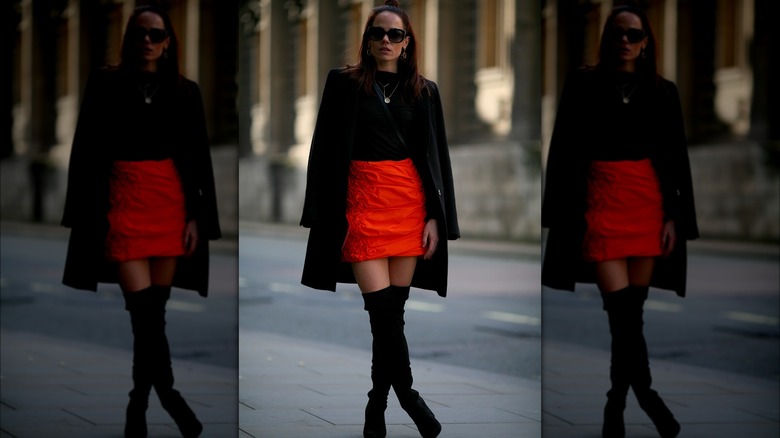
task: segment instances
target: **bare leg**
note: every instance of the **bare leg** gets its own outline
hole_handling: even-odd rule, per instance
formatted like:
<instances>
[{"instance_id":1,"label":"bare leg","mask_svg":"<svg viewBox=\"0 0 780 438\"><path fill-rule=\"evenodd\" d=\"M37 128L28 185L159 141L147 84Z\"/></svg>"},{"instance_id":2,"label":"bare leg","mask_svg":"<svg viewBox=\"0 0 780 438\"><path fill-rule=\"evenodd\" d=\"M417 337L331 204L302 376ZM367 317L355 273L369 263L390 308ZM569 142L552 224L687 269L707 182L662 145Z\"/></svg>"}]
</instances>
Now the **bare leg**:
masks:
<instances>
[{"instance_id":1,"label":"bare leg","mask_svg":"<svg viewBox=\"0 0 780 438\"><path fill-rule=\"evenodd\" d=\"M379 291L390 286L389 263L387 258L382 259L378 259L352 263L353 272L355 276L358 285L362 293L369 293Z\"/></svg>"},{"instance_id":2,"label":"bare leg","mask_svg":"<svg viewBox=\"0 0 780 438\"><path fill-rule=\"evenodd\" d=\"M651 257L634 257L627 260L627 269L629 284L633 286L649 286L653 271L655 258Z\"/></svg>"},{"instance_id":3,"label":"bare leg","mask_svg":"<svg viewBox=\"0 0 780 438\"><path fill-rule=\"evenodd\" d=\"M623 289L629 286L628 263L626 259L616 259L596 263L595 267L598 287L602 293L612 293Z\"/></svg>"},{"instance_id":4,"label":"bare leg","mask_svg":"<svg viewBox=\"0 0 780 438\"><path fill-rule=\"evenodd\" d=\"M123 292L128 293L137 292L147 288L152 285L152 281L150 271L150 261L147 259L134 260L119 262L118 265L119 283Z\"/></svg>"},{"instance_id":5,"label":"bare leg","mask_svg":"<svg viewBox=\"0 0 780 438\"><path fill-rule=\"evenodd\" d=\"M158 257L149 259L151 283L156 286L170 286L173 282L176 266L177 259L174 257Z\"/></svg>"},{"instance_id":6,"label":"bare leg","mask_svg":"<svg viewBox=\"0 0 780 438\"><path fill-rule=\"evenodd\" d=\"M417 257L394 257L389 259L389 276L390 284L396 286L406 286L410 285L414 274L417 260Z\"/></svg>"}]
</instances>

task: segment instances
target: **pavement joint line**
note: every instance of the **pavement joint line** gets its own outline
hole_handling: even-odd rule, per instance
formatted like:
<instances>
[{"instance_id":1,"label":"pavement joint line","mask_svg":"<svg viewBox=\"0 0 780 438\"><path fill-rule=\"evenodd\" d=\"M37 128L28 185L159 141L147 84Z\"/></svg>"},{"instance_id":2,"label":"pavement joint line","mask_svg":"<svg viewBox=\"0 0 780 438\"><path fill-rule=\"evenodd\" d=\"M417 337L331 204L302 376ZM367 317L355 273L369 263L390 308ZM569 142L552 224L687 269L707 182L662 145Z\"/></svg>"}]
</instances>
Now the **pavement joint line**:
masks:
<instances>
[{"instance_id":1,"label":"pavement joint line","mask_svg":"<svg viewBox=\"0 0 780 438\"><path fill-rule=\"evenodd\" d=\"M70 411L66 408L63 408L62 411L79 419L88 423L89 424L93 426L97 426L97 424L75 413Z\"/></svg>"},{"instance_id":2,"label":"pavement joint line","mask_svg":"<svg viewBox=\"0 0 780 438\"><path fill-rule=\"evenodd\" d=\"M307 409L300 409L301 411L313 416L314 417L326 422L327 423L331 425L336 426L337 424L330 421L324 418L306 410Z\"/></svg>"}]
</instances>

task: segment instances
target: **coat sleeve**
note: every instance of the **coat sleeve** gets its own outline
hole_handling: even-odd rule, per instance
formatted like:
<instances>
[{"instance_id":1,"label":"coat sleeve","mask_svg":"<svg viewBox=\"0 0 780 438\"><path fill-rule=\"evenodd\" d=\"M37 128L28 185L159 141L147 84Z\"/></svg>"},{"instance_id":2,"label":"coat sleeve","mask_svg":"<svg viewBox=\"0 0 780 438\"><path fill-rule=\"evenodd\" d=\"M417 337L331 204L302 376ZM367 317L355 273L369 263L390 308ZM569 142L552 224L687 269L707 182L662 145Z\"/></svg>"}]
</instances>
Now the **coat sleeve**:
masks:
<instances>
[{"instance_id":1,"label":"coat sleeve","mask_svg":"<svg viewBox=\"0 0 780 438\"><path fill-rule=\"evenodd\" d=\"M94 225L98 219L97 215L101 212L100 199L100 190L106 182L101 179L107 171L104 167L105 162L100 151L98 139L103 138L100 129L105 125L101 119L102 109L102 101L101 97L105 95L106 71L96 71L91 74L87 81L80 108L69 161L68 180L65 205L61 225L69 228Z\"/></svg>"},{"instance_id":2,"label":"coat sleeve","mask_svg":"<svg viewBox=\"0 0 780 438\"><path fill-rule=\"evenodd\" d=\"M447 238L450 240L457 240L460 236L455 197L454 185L451 162L450 158L440 94L438 88L434 82L429 81L429 86L431 90L431 97L434 108L433 121L435 125L433 130L439 163L438 163L441 176L442 187L440 188L443 199L443 203L447 232Z\"/></svg>"},{"instance_id":3,"label":"coat sleeve","mask_svg":"<svg viewBox=\"0 0 780 438\"><path fill-rule=\"evenodd\" d=\"M329 162L334 158L328 152L332 137L332 130L336 125L337 117L344 117L344 114L340 114L338 100L345 98L338 93L341 70L335 69L329 72L325 85L320 105L310 148L307 169L307 179L304 204L300 225L309 228L316 224L320 216L320 211L327 185L332 182L323 177L324 172L333 164Z\"/></svg>"},{"instance_id":4,"label":"coat sleeve","mask_svg":"<svg viewBox=\"0 0 780 438\"><path fill-rule=\"evenodd\" d=\"M188 200L188 219L197 219L199 231L205 238L212 240L221 238L221 230L219 222L213 166L211 157L203 102L201 93L197 84L191 81L186 81L186 87L188 107L184 110L189 111L189 129L192 136L189 165L192 169L194 186Z\"/></svg>"},{"instance_id":5,"label":"coat sleeve","mask_svg":"<svg viewBox=\"0 0 780 438\"><path fill-rule=\"evenodd\" d=\"M667 119L666 124L670 133L667 144L668 148L665 160L669 167L670 179L673 185L670 189L669 200L665 199L667 215L676 221L676 228L683 237L689 240L695 239L699 237L695 208L691 169L689 157L679 94L676 86L671 81L665 81L667 105L668 111L665 112Z\"/></svg>"},{"instance_id":6,"label":"coat sleeve","mask_svg":"<svg viewBox=\"0 0 780 438\"><path fill-rule=\"evenodd\" d=\"M582 85L582 72L578 70L569 74L566 79L561 94L547 160L541 218L543 227L548 228L571 221L571 213L577 209L582 201L578 188L584 190L579 182L583 178L581 162L579 158L580 151L576 147L576 134L579 130L577 113L578 109L577 101Z\"/></svg>"}]
</instances>

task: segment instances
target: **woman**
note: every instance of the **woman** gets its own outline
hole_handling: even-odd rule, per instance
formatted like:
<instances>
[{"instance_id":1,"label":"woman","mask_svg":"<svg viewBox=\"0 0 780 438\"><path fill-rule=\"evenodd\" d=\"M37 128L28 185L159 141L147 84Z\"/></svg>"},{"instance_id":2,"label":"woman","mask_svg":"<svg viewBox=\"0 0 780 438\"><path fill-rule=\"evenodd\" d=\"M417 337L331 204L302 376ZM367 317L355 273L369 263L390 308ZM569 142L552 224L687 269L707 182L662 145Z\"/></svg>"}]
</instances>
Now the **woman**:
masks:
<instances>
[{"instance_id":1,"label":"woman","mask_svg":"<svg viewBox=\"0 0 780 438\"><path fill-rule=\"evenodd\" d=\"M183 436L194 437L200 434L202 426L181 395L174 389L169 347L165 333L165 306L173 286L194 290L206 297L208 282L208 239L220 238L213 174L202 102L198 86L178 73L178 43L169 16L157 7L143 6L135 9L127 24L118 66L100 70L89 78L84 94L71 154L67 196L62 222L71 232L63 283L74 288L96 291L98 282L119 283L131 320L133 336L133 386L126 412L125 437L147 436L145 415L150 389L154 387L162 405L174 419Z\"/></svg>"},{"instance_id":2,"label":"woman","mask_svg":"<svg viewBox=\"0 0 780 438\"><path fill-rule=\"evenodd\" d=\"M678 93L674 85L656 73L655 40L646 15L636 7L620 6L613 9L604 26L597 65L574 72L567 80L561 97L548 160L542 222L549 230L542 275L542 283L549 287L574 291L575 282L595 282L600 289L612 334L610 379L612 383L604 413L603 437L621 437L625 434L623 415L628 388L632 388L641 406L653 421L662 437L675 437L681 428L656 392L652 390L647 350L643 334L642 312L649 286L673 290L684 297L686 268L685 240L698 237L688 156Z\"/></svg>"},{"instance_id":3,"label":"woman","mask_svg":"<svg viewBox=\"0 0 780 438\"><path fill-rule=\"evenodd\" d=\"M324 90L310 152L305 203L300 225L311 228L302 280L303 284L314 288L335 291L337 282L358 284L368 312L373 339L371 376L373 384L365 414L364 437L384 437L386 432L384 416L391 385L404 409L410 415L423 437L436 437L442 428L417 392L413 390L408 348L404 334L404 304L409 296L410 286L437 291L440 296L446 296L447 278L447 239L459 238L450 163L439 94L436 85L419 74L417 66L417 43L408 16L395 1L386 1L384 5L373 9L364 29L357 65L330 71Z\"/></svg>"}]
</instances>

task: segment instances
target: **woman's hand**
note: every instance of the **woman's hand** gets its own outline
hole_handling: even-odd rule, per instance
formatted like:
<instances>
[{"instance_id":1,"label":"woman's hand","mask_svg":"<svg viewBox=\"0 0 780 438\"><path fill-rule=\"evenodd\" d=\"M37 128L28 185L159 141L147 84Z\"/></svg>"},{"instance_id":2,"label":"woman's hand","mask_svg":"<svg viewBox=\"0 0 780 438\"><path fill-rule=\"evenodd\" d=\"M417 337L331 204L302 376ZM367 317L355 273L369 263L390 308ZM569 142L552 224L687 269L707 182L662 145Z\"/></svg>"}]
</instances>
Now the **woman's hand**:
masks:
<instances>
[{"instance_id":1,"label":"woman's hand","mask_svg":"<svg viewBox=\"0 0 780 438\"><path fill-rule=\"evenodd\" d=\"M198 230L196 220L192 220L187 223L185 228L184 237L185 255L188 256L192 255L197 247L198 243Z\"/></svg>"},{"instance_id":2,"label":"woman's hand","mask_svg":"<svg viewBox=\"0 0 780 438\"><path fill-rule=\"evenodd\" d=\"M425 261L426 260L431 259L433 255L436 250L439 238L438 233L437 221L434 219L430 219L425 225L424 227L422 243L423 247L427 248L427 250L423 257Z\"/></svg>"},{"instance_id":3,"label":"woman's hand","mask_svg":"<svg viewBox=\"0 0 780 438\"><path fill-rule=\"evenodd\" d=\"M665 257L671 254L675 246L676 242L676 232L675 225L673 220L669 220L664 224L661 237L662 241L663 256Z\"/></svg>"}]
</instances>

